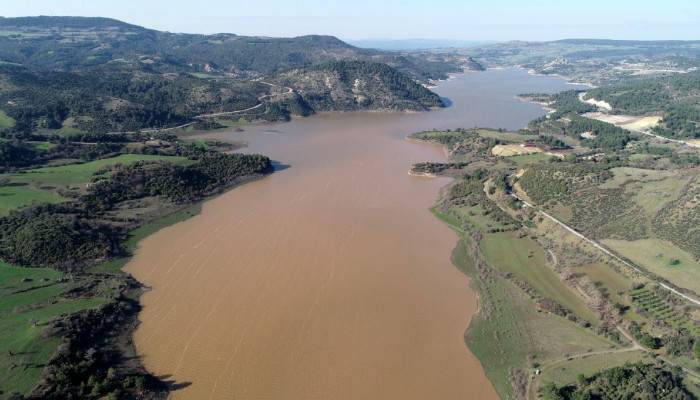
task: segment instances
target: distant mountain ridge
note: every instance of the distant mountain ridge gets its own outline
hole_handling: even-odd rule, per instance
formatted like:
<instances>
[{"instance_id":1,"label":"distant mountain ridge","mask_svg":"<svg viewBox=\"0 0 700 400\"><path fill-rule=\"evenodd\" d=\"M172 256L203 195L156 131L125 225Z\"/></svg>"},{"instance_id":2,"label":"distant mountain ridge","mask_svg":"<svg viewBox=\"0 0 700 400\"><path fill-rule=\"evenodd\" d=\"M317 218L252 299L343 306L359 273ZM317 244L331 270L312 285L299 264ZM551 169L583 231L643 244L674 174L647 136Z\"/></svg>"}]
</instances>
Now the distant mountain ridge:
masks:
<instances>
[{"instance_id":1,"label":"distant mountain ridge","mask_svg":"<svg viewBox=\"0 0 700 400\"><path fill-rule=\"evenodd\" d=\"M426 62L410 55L356 48L333 36L311 35L289 38L276 38L238 35L227 33L207 35L164 32L149 29L113 19L94 17L38 17L0 18L0 57L0 61L21 64L31 68L56 69L72 71L108 64L115 64L123 68L145 68L159 72L209 72L226 73L244 77L256 77L288 69L307 67L312 64L343 60L371 61L385 63L419 80L444 79L447 73L459 70L460 65L441 62Z\"/></svg>"},{"instance_id":2,"label":"distant mountain ridge","mask_svg":"<svg viewBox=\"0 0 700 400\"><path fill-rule=\"evenodd\" d=\"M601 39L579 38L569 38L553 41L555 42L573 44L609 45L663 45L686 44L700 44L700 40L639 40Z\"/></svg>"},{"instance_id":3,"label":"distant mountain ridge","mask_svg":"<svg viewBox=\"0 0 700 400\"><path fill-rule=\"evenodd\" d=\"M365 39L347 40L347 42L355 46L363 48L383 50L394 51L402 51L425 50L443 48L463 48L489 44L495 42L491 41L456 40L450 39L434 39L417 38L413 39Z\"/></svg>"},{"instance_id":4,"label":"distant mountain ridge","mask_svg":"<svg viewBox=\"0 0 700 400\"><path fill-rule=\"evenodd\" d=\"M24 136L39 132L119 132L179 126L200 121L203 115L225 114L250 120L284 120L293 115L305 116L317 111L342 110L424 110L443 105L439 97L422 85L466 68L480 69L480 65L467 58L445 59L425 53L408 54L359 49L332 36L312 35L290 38L252 37L225 33L209 35L172 33L153 30L112 19L91 17L41 17L0 18L0 110L13 121L4 128L12 136Z\"/></svg>"},{"instance_id":5,"label":"distant mountain ridge","mask_svg":"<svg viewBox=\"0 0 700 400\"><path fill-rule=\"evenodd\" d=\"M25 27L68 28L122 27L143 30L148 30L145 28L124 22L113 18L97 17L48 16L47 16L40 16L12 17L6 17L0 16L0 27Z\"/></svg>"}]
</instances>

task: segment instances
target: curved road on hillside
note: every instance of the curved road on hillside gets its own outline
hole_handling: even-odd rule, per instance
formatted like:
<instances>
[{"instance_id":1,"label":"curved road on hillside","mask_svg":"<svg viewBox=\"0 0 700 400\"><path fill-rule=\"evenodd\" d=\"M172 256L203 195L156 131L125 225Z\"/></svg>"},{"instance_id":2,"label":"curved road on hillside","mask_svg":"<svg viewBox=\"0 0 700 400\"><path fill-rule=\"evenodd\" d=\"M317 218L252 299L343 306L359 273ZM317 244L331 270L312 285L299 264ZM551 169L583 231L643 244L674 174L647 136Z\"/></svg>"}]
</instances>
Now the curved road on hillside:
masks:
<instances>
[{"instance_id":1,"label":"curved road on hillside","mask_svg":"<svg viewBox=\"0 0 700 400\"><path fill-rule=\"evenodd\" d=\"M262 96L258 97L258 103L254 106L238 110L198 115L193 117L195 119L201 119L213 117L243 113L257 109L261 107L265 104L265 100L275 95L276 94L267 94ZM139 132L144 133L159 132L168 131L185 128L196 123L196 120L191 122L173 127L163 128L156 128L144 130L140 130ZM263 81L258 81L256 82L276 88L286 89L286 92L281 94L290 94L294 92L294 88L280 86L275 84Z\"/></svg>"}]
</instances>

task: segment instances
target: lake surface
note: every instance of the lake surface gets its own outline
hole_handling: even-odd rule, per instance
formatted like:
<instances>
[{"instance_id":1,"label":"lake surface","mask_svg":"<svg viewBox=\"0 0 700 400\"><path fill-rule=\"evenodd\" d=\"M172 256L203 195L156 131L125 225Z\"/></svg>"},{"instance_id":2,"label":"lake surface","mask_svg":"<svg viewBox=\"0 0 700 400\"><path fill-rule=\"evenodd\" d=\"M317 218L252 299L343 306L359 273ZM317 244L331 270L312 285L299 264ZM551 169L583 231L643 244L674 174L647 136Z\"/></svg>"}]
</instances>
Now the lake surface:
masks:
<instances>
[{"instance_id":1,"label":"lake surface","mask_svg":"<svg viewBox=\"0 0 700 400\"><path fill-rule=\"evenodd\" d=\"M572 87L557 79L530 75L520 70L494 70L464 74L440 84L435 90L452 101L452 107L426 113L327 113L286 123L251 126L242 132L217 133L210 136L249 142L246 152L261 152L287 167L264 179L241 186L205 203L202 214L145 238L126 270L151 289L141 298L144 306L134 340L149 371L182 385L172 394L176 398L217 399L497 399L478 361L467 349L462 337L479 305L467 279L449 261L458 236L428 211L449 180L408 176L407 172L414 162L445 160L441 147L405 141L405 135L424 129L484 126L516 129L545 112L539 106L518 101L513 95L526 92L554 92Z\"/></svg>"}]
</instances>

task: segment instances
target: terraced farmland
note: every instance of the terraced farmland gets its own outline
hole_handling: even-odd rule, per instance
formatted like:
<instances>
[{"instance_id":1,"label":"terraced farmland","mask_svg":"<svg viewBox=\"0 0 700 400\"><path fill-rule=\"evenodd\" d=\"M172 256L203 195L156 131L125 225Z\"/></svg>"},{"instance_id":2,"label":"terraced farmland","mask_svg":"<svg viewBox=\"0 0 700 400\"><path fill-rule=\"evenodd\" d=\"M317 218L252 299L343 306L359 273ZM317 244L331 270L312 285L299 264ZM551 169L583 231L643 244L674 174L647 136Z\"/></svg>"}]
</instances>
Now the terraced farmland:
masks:
<instances>
[{"instance_id":1,"label":"terraced farmland","mask_svg":"<svg viewBox=\"0 0 700 400\"><path fill-rule=\"evenodd\" d=\"M700 334L700 328L692 323L689 319L684 317L681 312L677 311L661 298L649 289L645 288L641 288L630 291L629 294L635 305L655 319L661 321L676 329L684 328L694 335Z\"/></svg>"}]
</instances>

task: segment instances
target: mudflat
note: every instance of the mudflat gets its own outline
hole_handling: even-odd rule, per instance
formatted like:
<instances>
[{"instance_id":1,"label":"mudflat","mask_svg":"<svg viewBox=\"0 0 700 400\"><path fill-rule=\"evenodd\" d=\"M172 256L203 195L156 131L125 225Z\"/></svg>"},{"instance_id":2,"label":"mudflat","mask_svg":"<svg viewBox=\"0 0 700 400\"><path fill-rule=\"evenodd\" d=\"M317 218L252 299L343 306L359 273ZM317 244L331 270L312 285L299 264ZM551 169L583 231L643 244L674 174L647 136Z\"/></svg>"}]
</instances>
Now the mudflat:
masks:
<instances>
[{"instance_id":1,"label":"mudflat","mask_svg":"<svg viewBox=\"0 0 700 400\"><path fill-rule=\"evenodd\" d=\"M531 77L521 71L492 71L482 74L468 74L438 86L437 92L449 96L455 104L446 110L422 114L380 113L323 114L289 123L248 128L246 132L216 134L250 142L246 152L261 152L286 165L273 175L235 189L206 203L200 215L161 231L143 241L126 270L151 289L142 298L143 308L134 340L148 370L179 385L172 397L204 399L497 399L479 363L465 345L463 335L478 304L466 278L449 261L458 236L428 212L447 180L410 176L406 173L414 162L444 160L442 148L403 140L404 136L416 130L489 124L489 118L504 120L498 127L514 128L543 113L541 107L517 101L512 95L527 91L560 89L565 83L551 78ZM490 105L501 110L478 118L480 109ZM491 80L497 89L487 89Z\"/></svg>"}]
</instances>

